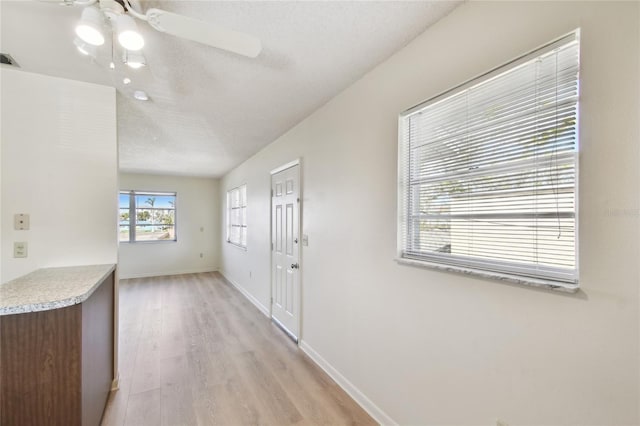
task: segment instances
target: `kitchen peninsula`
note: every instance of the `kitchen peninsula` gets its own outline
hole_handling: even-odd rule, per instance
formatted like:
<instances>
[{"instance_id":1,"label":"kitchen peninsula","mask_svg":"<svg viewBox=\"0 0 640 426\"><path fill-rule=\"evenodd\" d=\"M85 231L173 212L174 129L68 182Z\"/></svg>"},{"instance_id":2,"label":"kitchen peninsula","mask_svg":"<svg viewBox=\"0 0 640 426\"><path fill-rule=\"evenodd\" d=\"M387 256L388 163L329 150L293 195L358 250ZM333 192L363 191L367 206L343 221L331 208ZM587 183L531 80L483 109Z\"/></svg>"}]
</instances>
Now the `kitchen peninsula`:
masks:
<instances>
[{"instance_id":1,"label":"kitchen peninsula","mask_svg":"<svg viewBox=\"0 0 640 426\"><path fill-rule=\"evenodd\" d=\"M114 302L115 264L40 269L24 276L0 285L0 424L12 425L33 424L64 425L99 425L114 378Z\"/></svg>"}]
</instances>

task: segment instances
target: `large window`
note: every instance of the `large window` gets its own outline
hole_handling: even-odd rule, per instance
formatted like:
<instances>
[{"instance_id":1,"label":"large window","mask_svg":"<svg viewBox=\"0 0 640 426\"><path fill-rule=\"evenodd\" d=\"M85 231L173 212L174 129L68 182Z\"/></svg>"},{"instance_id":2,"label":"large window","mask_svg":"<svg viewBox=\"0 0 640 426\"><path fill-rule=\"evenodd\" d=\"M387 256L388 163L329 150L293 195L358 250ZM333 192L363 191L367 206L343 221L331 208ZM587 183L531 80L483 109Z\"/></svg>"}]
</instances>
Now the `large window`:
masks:
<instances>
[{"instance_id":1,"label":"large window","mask_svg":"<svg viewBox=\"0 0 640 426\"><path fill-rule=\"evenodd\" d=\"M400 115L399 168L399 221L398 236L399 256L411 262L469 272L489 273L504 278L571 289L577 288L577 220L576 211L577 181L579 40L576 32L477 79L415 107Z\"/></svg>"},{"instance_id":2,"label":"large window","mask_svg":"<svg viewBox=\"0 0 640 426\"><path fill-rule=\"evenodd\" d=\"M119 197L119 223L120 227L119 238L120 242L166 241L176 241L176 193L131 191L121 191Z\"/></svg>"},{"instance_id":3,"label":"large window","mask_svg":"<svg viewBox=\"0 0 640 426\"><path fill-rule=\"evenodd\" d=\"M247 207L246 192L246 184L232 189L227 192L227 242L241 247L246 248L247 244L247 232L246 211Z\"/></svg>"}]
</instances>

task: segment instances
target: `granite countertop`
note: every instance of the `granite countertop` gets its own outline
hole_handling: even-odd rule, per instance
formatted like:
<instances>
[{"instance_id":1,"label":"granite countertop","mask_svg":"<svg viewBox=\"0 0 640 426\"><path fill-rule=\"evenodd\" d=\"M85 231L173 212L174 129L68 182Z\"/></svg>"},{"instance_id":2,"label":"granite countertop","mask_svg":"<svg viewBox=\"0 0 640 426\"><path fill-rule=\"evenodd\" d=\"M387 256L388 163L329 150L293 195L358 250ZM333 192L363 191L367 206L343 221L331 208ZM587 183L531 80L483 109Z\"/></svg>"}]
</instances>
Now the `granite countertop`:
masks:
<instances>
[{"instance_id":1,"label":"granite countertop","mask_svg":"<svg viewBox=\"0 0 640 426\"><path fill-rule=\"evenodd\" d=\"M95 265L49 268L39 269L21 277L0 285L0 316L5 315L51 310L65 307L81 303L88 299L101 282L115 269L115 264L106 264L104 265Z\"/></svg>"}]
</instances>

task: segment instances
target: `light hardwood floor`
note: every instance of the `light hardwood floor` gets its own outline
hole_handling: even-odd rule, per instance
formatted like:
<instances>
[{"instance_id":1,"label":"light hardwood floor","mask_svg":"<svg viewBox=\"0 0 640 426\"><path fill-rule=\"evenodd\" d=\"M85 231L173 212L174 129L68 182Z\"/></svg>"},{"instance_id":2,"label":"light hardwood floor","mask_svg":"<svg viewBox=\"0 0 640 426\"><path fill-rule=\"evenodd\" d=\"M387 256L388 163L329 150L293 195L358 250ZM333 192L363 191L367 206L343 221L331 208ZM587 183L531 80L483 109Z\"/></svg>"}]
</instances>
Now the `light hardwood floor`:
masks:
<instances>
[{"instance_id":1,"label":"light hardwood floor","mask_svg":"<svg viewBox=\"0 0 640 426\"><path fill-rule=\"evenodd\" d=\"M277 425L300 424L337 425L368 425L376 422L272 323L216 272L165 277L124 280L120 282L120 390L112 393L103 418L103 425Z\"/></svg>"}]
</instances>

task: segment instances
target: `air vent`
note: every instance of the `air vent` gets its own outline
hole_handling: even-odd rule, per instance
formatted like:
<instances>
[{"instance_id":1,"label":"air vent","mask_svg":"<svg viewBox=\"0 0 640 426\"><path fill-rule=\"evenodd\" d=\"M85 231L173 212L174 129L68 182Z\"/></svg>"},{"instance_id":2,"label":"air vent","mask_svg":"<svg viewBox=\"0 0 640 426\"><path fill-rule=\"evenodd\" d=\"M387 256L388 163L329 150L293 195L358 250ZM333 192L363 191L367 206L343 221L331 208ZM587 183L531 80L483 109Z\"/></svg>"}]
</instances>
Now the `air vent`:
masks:
<instances>
[{"instance_id":1,"label":"air vent","mask_svg":"<svg viewBox=\"0 0 640 426\"><path fill-rule=\"evenodd\" d=\"M11 57L11 55L3 53L0 53L0 63L12 66L19 67L19 66L15 60Z\"/></svg>"}]
</instances>

